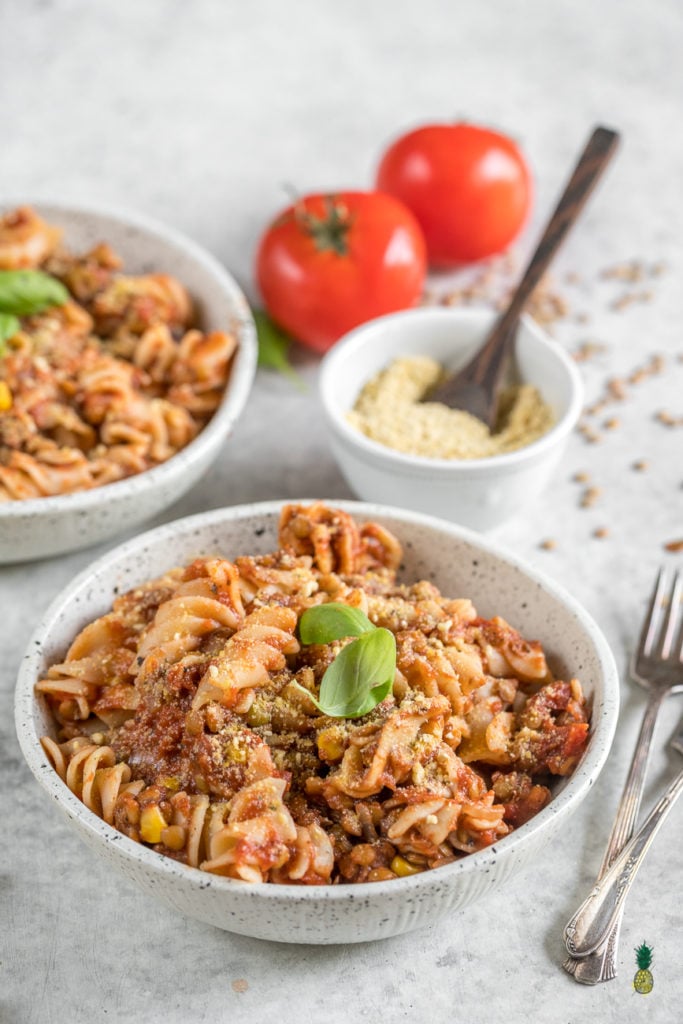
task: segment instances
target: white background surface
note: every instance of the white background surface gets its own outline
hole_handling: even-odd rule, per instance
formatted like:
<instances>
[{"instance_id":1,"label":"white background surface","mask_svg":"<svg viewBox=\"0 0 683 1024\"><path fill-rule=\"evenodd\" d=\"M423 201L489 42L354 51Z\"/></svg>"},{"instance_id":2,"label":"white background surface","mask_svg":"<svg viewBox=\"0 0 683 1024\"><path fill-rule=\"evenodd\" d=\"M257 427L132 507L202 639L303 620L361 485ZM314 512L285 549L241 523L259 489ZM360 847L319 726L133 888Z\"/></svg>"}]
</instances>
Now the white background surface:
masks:
<instances>
[{"instance_id":1,"label":"white background surface","mask_svg":"<svg viewBox=\"0 0 683 1024\"><path fill-rule=\"evenodd\" d=\"M181 227L223 259L253 298L251 266L258 231L283 202L285 182L302 191L368 186L384 142L416 122L460 116L500 126L519 138L537 174L535 221L517 248L526 252L591 125L599 121L622 129L625 142L618 161L562 255L556 276L579 270L583 284L565 290L577 312L589 312L590 324L567 320L555 333L568 349L593 338L609 347L596 361L581 365L591 399L611 374L626 374L656 351L668 356L665 373L643 384L615 412L622 424L593 447L576 435L562 470L535 510L501 530L497 538L565 584L598 619L624 669L656 565L683 561L663 551L662 542L683 537L683 430L668 430L652 418L657 409L683 414L682 314L683 8L674 0L470 2L296 2L115 2L4 0L0 8L0 192L126 204ZM681 957L681 808L673 812L634 887L622 931L620 975L597 989L578 987L561 969L561 929L597 870L638 728L643 696L624 680L622 718L614 751L598 786L543 862L498 893L434 928L380 944L324 948L276 946L232 936L183 919L104 870L51 808L23 765L13 733L11 703L16 668L34 623L55 594L104 548L1 571L2 884L0 1018L4 1024L54 1024L104 1021L147 1022L357 1020L565 1024L679 1020L683 993ZM248 409L213 472L163 519L244 501L300 496L350 496L328 452L315 393L316 361L303 356L301 368L310 388L303 394L272 374L261 373ZM617 314L608 308L624 287L598 279L600 268L632 257L668 263L668 273L653 282L654 300ZM631 989L636 943L654 945L654 992L644 1000ZM593 509L580 509L573 471L589 469L604 493ZM660 752L654 760L650 795L680 766L677 754ZM670 702L657 735L660 749L674 729L681 703ZM543 536L557 539L555 551L538 548ZM649 461L646 474L629 468L639 457ZM605 524L611 536L597 541L591 531ZM249 983L244 993L232 989L237 978Z\"/></svg>"}]
</instances>

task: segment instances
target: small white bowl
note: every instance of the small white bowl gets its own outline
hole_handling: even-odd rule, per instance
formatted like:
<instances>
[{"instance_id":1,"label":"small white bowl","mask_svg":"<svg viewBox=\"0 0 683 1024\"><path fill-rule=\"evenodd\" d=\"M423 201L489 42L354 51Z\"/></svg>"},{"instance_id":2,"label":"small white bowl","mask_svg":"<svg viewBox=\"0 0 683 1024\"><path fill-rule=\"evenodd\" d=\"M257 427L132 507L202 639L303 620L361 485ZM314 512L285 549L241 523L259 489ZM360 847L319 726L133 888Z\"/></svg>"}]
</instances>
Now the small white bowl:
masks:
<instances>
[{"instance_id":1,"label":"small white bowl","mask_svg":"<svg viewBox=\"0 0 683 1024\"><path fill-rule=\"evenodd\" d=\"M219 452L246 404L256 370L257 348L255 330L249 306L236 281L212 255L181 233L140 215L108 208L37 202L31 204L44 219L64 230L64 241L73 252L85 251L102 240L110 244L123 259L125 273L165 272L177 277L191 294L203 330L233 330L239 339L224 397L211 420L189 445L161 465L120 481L97 488L57 496L0 503L0 564L36 559L89 546L153 516L180 498L200 477ZM0 214L21 205L21 201L0 202Z\"/></svg>"},{"instance_id":2,"label":"small white bowl","mask_svg":"<svg viewBox=\"0 0 683 1024\"><path fill-rule=\"evenodd\" d=\"M515 361L520 380L536 386L555 414L555 423L550 431L532 444L512 452L475 461L427 458L401 453L367 438L346 420L364 384L396 358L413 355L429 355L453 372L464 365L481 345L495 315L483 310L434 307L402 312L375 319L347 334L326 356L321 366L320 391L329 427L332 450L349 485L359 497L432 514L477 530L489 530L516 514L537 498L563 453L569 435L578 420L582 405L582 383L573 361L528 317L523 318L518 332Z\"/></svg>"},{"instance_id":3,"label":"small white bowl","mask_svg":"<svg viewBox=\"0 0 683 1024\"><path fill-rule=\"evenodd\" d=\"M450 596L470 596L482 616L502 615L527 637L541 640L555 675L579 678L592 705L590 738L584 756L570 777L555 780L553 799L537 816L493 846L444 867L407 878L359 885L307 886L244 883L183 866L118 833L83 805L48 763L39 741L43 734L55 735L54 722L34 687L49 665L61 659L74 636L91 620L109 610L116 595L199 556L219 553L229 558L248 553L264 553L276 548L280 501L208 512L163 526L118 547L90 566L54 601L32 637L19 673L14 716L21 748L33 774L85 842L110 866L188 917L240 934L283 942L324 944L384 939L432 923L498 887L535 858L555 835L567 830L569 818L589 792L607 759L618 717L619 689L614 659L601 632L583 608L558 585L477 535L429 517L380 506L351 502L336 502L359 521L376 520L394 532L404 546L403 580L429 579ZM556 877L558 892L566 880Z\"/></svg>"}]
</instances>

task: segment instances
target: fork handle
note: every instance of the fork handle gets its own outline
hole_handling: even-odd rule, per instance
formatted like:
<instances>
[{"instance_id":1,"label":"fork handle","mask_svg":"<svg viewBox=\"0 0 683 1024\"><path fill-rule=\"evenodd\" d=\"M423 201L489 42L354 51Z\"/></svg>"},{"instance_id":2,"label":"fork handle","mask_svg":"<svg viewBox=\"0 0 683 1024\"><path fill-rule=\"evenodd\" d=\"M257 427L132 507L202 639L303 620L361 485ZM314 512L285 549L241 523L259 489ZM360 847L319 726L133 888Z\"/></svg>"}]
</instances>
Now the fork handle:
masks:
<instances>
[{"instance_id":1,"label":"fork handle","mask_svg":"<svg viewBox=\"0 0 683 1024\"><path fill-rule=\"evenodd\" d=\"M593 131L579 159L507 308L498 319L481 349L458 374L493 393L497 392L497 385L508 355L514 348L517 325L522 311L583 208L616 151L620 138L619 133L599 125ZM453 404L447 397L453 398L445 383L431 391L429 401L444 401L448 404ZM495 403L489 403L495 413Z\"/></svg>"},{"instance_id":2,"label":"fork handle","mask_svg":"<svg viewBox=\"0 0 683 1024\"><path fill-rule=\"evenodd\" d=\"M633 832L641 802L654 729L660 708L669 691L665 689L656 689L651 692L644 714L634 754L598 877L597 882L599 883ZM585 957L594 952L596 947L584 948L583 938L573 926L574 914L564 931L566 948L572 957ZM613 924L616 932L620 926L620 916L617 911ZM616 940L611 945L616 952ZM601 967L600 975L607 978Z\"/></svg>"},{"instance_id":3,"label":"fork handle","mask_svg":"<svg viewBox=\"0 0 683 1024\"><path fill-rule=\"evenodd\" d=\"M561 244L583 208L617 149L620 137L617 132L599 125L593 131L574 169L570 178L507 309L503 314L498 325L503 335L515 327L523 309Z\"/></svg>"},{"instance_id":4,"label":"fork handle","mask_svg":"<svg viewBox=\"0 0 683 1024\"><path fill-rule=\"evenodd\" d=\"M625 846L567 925L567 932L571 931L575 940L579 936L582 953L592 953L602 945L615 924L639 868L654 838L683 790L683 770L668 788L651 812L641 828Z\"/></svg>"},{"instance_id":5,"label":"fork handle","mask_svg":"<svg viewBox=\"0 0 683 1024\"><path fill-rule=\"evenodd\" d=\"M631 836L637 819L643 793L652 740L659 711L669 691L662 688L651 692L645 711L627 779L624 788L598 877L602 877Z\"/></svg>"}]
</instances>

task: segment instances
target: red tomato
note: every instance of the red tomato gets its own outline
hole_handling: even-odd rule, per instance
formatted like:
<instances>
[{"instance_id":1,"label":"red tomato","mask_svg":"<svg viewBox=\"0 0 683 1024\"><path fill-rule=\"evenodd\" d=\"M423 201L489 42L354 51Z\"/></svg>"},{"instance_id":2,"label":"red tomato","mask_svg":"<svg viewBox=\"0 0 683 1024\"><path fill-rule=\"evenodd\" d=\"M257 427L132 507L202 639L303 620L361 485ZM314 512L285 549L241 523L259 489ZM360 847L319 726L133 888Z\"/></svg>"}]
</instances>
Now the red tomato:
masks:
<instances>
[{"instance_id":1,"label":"red tomato","mask_svg":"<svg viewBox=\"0 0 683 1024\"><path fill-rule=\"evenodd\" d=\"M386 150L378 170L377 187L403 201L415 215L425 233L430 265L443 268L488 257L505 249L518 234L527 217L531 206L532 184L530 171L520 150L510 138L496 132L470 124L426 125L402 136Z\"/></svg>"},{"instance_id":2,"label":"red tomato","mask_svg":"<svg viewBox=\"0 0 683 1024\"><path fill-rule=\"evenodd\" d=\"M257 278L266 308L273 319L293 337L319 351L325 351L343 334L369 319L415 305L422 293L426 269L426 248L422 232L413 215L396 199L378 192L343 192L333 195L307 195L275 219L261 238L256 261Z\"/></svg>"}]
</instances>

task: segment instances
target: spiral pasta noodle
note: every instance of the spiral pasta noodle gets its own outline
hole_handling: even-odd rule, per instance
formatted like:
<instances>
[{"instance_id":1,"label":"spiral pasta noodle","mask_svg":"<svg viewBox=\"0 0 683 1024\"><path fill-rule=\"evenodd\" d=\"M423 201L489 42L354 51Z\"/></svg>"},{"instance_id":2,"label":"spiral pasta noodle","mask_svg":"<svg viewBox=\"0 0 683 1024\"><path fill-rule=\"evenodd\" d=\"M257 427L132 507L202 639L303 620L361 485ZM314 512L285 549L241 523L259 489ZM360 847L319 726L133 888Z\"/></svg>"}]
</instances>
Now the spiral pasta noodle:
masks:
<instances>
[{"instance_id":1,"label":"spiral pasta noodle","mask_svg":"<svg viewBox=\"0 0 683 1024\"><path fill-rule=\"evenodd\" d=\"M283 508L279 549L267 555L201 558L118 597L111 611L90 623L77 635L63 660L51 666L36 687L54 714L55 734L42 739L47 758L66 785L90 810L133 840L195 868L248 883L318 885L386 880L442 866L498 841L542 809L550 798L549 778L571 773L585 747L589 725L580 683L552 678L541 644L527 640L502 618L481 619L467 597L445 598L431 582L397 583L400 544L377 524L357 524L346 514L317 503ZM396 670L392 693L359 718L330 717L316 706L324 673L345 642L305 644L298 635L299 620L306 610L332 600L361 610L396 639Z\"/></svg>"}]
</instances>

